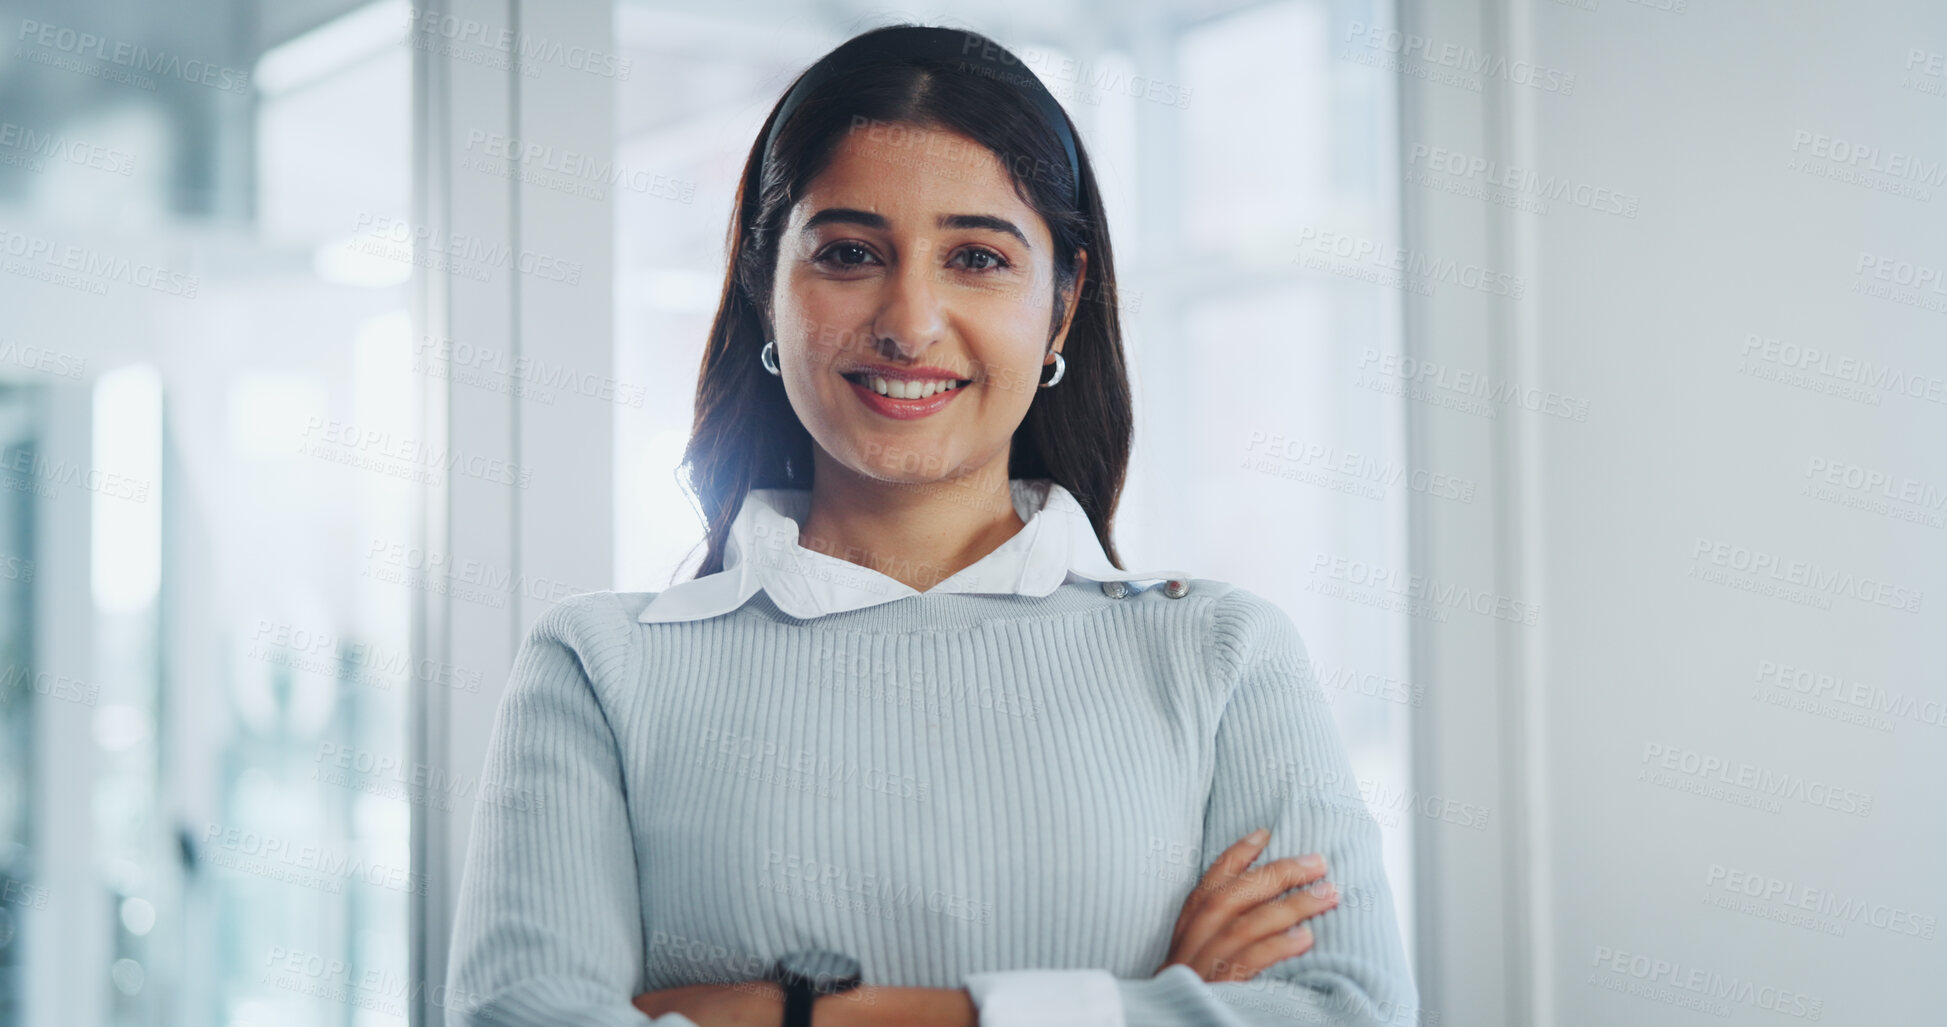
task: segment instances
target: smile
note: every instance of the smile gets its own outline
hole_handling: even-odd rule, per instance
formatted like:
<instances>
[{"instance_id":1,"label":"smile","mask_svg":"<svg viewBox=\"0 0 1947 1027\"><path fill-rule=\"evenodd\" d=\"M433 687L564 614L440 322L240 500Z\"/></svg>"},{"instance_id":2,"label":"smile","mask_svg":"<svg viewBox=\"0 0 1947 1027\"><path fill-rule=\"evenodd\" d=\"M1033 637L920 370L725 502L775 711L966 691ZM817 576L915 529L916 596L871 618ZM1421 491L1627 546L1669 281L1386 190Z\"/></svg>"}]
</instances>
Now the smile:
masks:
<instances>
[{"instance_id":1,"label":"smile","mask_svg":"<svg viewBox=\"0 0 1947 1027\"><path fill-rule=\"evenodd\" d=\"M941 391L952 390L969 383L971 379L939 379L913 380L891 379L864 372L842 375L850 382L872 390L879 395L897 399L912 400L928 398Z\"/></svg>"},{"instance_id":2,"label":"smile","mask_svg":"<svg viewBox=\"0 0 1947 1027\"><path fill-rule=\"evenodd\" d=\"M850 383L852 390L867 407L887 417L906 420L928 416L941 410L962 392L961 387L969 383L969 379L932 379L911 381L887 378L865 372L842 375Z\"/></svg>"}]
</instances>

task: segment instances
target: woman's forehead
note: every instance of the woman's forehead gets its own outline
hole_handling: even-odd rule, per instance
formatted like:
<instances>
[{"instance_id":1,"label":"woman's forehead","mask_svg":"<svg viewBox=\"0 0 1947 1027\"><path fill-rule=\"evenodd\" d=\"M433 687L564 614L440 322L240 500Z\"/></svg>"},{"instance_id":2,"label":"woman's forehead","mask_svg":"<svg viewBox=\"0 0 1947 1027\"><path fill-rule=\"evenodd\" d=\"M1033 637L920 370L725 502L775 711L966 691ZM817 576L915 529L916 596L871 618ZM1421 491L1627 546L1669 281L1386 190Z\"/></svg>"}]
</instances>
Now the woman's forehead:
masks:
<instances>
[{"instance_id":1,"label":"woman's forehead","mask_svg":"<svg viewBox=\"0 0 1947 1027\"><path fill-rule=\"evenodd\" d=\"M933 227L941 215L990 214L1007 218L1032 234L1047 232L1035 211L1021 199L998 157L979 142L949 130L900 125L895 132L851 131L841 139L829 164L809 185L792 212L793 223L801 224L819 210L833 207L872 211L895 223L912 222L908 227Z\"/></svg>"}]
</instances>

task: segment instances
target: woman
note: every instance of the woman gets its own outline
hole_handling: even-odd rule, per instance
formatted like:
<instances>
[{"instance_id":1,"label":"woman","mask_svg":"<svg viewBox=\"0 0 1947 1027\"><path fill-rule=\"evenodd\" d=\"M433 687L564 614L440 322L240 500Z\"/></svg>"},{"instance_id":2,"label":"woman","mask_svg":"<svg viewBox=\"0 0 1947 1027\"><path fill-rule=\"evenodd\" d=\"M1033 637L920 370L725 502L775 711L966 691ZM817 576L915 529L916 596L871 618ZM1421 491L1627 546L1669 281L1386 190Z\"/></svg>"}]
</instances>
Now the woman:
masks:
<instances>
[{"instance_id":1,"label":"woman","mask_svg":"<svg viewBox=\"0 0 1947 1027\"><path fill-rule=\"evenodd\" d=\"M901 26L857 36L807 71L774 109L746 164L732 224L730 269L703 364L687 466L709 521L698 575L659 593L578 595L542 615L520 652L494 731L483 789L534 801L480 806L460 894L449 978L453 1023L723 1025L838 1024L1416 1024L1417 1006L1380 861L1380 843L1290 618L1258 595L1219 581L1122 569L1109 534L1133 435L1110 242L1091 167L1065 115L1015 56L974 32Z\"/></svg>"}]
</instances>

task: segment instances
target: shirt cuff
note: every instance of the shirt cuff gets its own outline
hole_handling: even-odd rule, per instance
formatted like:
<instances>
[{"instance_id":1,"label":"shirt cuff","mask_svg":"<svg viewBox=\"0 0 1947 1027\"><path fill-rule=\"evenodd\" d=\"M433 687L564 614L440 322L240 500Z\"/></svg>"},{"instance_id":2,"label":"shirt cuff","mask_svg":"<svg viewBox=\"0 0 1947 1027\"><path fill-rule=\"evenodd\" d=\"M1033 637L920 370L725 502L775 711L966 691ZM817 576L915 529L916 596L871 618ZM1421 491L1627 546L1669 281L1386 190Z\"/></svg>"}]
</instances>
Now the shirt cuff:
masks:
<instances>
[{"instance_id":1,"label":"shirt cuff","mask_svg":"<svg viewBox=\"0 0 1947 1027\"><path fill-rule=\"evenodd\" d=\"M1028 969L974 973L963 977L963 984L978 1009L978 1027L1125 1027L1119 985L1106 969L1084 969Z\"/></svg>"}]
</instances>

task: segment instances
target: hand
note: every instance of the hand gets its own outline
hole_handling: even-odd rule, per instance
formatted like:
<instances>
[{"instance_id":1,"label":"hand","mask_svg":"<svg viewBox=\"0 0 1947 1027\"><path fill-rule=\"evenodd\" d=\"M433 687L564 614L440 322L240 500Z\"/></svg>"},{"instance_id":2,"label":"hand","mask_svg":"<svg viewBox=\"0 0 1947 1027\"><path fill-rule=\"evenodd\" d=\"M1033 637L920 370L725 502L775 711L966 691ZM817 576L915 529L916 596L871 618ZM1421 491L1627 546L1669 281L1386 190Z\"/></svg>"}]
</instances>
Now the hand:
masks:
<instances>
[{"instance_id":1,"label":"hand","mask_svg":"<svg viewBox=\"0 0 1947 1027\"><path fill-rule=\"evenodd\" d=\"M1171 947L1161 970L1178 963L1188 965L1207 981L1241 981L1251 979L1267 966L1310 950L1314 941L1311 929L1300 922L1338 905L1336 888L1322 877L1327 871L1321 855L1318 869L1307 870L1295 859L1281 859L1244 873L1269 840L1268 831L1261 842L1243 838L1218 857L1186 899L1173 932ZM1291 895L1273 898L1290 889L1307 885Z\"/></svg>"},{"instance_id":2,"label":"hand","mask_svg":"<svg viewBox=\"0 0 1947 1027\"><path fill-rule=\"evenodd\" d=\"M632 1000L635 1007L652 1018L671 1012L680 1013L701 1027L775 1027L783 1020L784 992L781 984L765 981L751 981L732 984L701 984L662 989L637 996Z\"/></svg>"}]
</instances>

